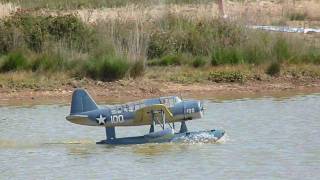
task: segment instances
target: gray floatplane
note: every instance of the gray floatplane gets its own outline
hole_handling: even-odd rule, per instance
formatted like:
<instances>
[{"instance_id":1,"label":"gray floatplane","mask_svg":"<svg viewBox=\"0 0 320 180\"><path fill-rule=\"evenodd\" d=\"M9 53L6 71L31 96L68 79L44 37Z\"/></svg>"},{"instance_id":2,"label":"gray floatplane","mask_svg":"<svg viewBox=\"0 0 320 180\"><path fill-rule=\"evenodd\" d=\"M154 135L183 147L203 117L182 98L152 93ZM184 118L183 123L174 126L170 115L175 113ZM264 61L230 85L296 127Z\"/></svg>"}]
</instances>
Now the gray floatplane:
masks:
<instances>
[{"instance_id":1,"label":"gray floatplane","mask_svg":"<svg viewBox=\"0 0 320 180\"><path fill-rule=\"evenodd\" d=\"M85 89L76 89L73 93L72 98L70 115L65 118L72 123L83 125L104 127L106 132L106 139L96 143L99 144L134 144L153 143L170 142L177 138L186 137L191 137L201 133L205 133L217 140L224 136L224 130L212 130L196 132L189 132L185 121L203 118L204 105L199 101L193 100L186 100L182 101L179 97L175 96L164 97L148 99L119 105L114 105L100 109ZM150 125L149 133L143 136L116 138L115 126L140 126L142 125ZM180 130L175 133L175 123L181 122ZM160 127L160 131L155 131L157 125Z\"/></svg>"}]
</instances>

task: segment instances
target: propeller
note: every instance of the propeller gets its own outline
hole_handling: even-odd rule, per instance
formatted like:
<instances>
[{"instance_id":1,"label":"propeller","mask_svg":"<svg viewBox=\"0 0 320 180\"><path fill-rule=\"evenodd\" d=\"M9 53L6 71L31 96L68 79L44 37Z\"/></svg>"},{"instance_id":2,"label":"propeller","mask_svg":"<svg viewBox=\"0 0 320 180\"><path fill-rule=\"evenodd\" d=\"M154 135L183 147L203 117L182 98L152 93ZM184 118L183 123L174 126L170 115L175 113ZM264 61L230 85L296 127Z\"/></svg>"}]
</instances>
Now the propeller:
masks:
<instances>
[{"instance_id":1,"label":"propeller","mask_svg":"<svg viewBox=\"0 0 320 180\"><path fill-rule=\"evenodd\" d=\"M200 104L200 109L204 116L205 113L204 113L206 109L204 106L204 101L201 101Z\"/></svg>"}]
</instances>

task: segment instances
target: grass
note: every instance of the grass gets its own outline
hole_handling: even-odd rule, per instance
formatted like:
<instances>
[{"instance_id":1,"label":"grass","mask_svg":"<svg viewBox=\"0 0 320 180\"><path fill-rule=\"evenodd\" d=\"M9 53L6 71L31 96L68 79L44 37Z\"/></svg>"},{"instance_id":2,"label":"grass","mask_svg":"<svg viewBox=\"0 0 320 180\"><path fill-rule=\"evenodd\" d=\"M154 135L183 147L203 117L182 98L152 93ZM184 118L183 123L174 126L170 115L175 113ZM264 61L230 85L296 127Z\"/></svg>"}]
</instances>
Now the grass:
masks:
<instances>
[{"instance_id":1,"label":"grass","mask_svg":"<svg viewBox=\"0 0 320 180\"><path fill-rule=\"evenodd\" d=\"M303 21L307 19L308 18L308 14L306 12L292 11L290 12L288 12L286 16L290 19L288 20L295 21Z\"/></svg>"},{"instance_id":2,"label":"grass","mask_svg":"<svg viewBox=\"0 0 320 180\"><path fill-rule=\"evenodd\" d=\"M87 24L80 20L76 15L70 14L52 16L35 14L27 11L22 11L0 20L0 72L13 72L29 71L40 74L52 74L63 72L71 77L78 78L88 77L94 79L105 81L112 81L124 78L134 78L145 75L146 69L159 66L163 68L181 66L181 68L188 67L186 72L167 78L176 82L203 81L226 82L243 82L246 78L244 71L211 71L203 73L199 71L208 68L217 68L227 66L266 66L273 62L283 65L300 64L320 64L320 46L318 41L310 41L302 37L290 34L271 33L248 29L237 22L221 19L203 18L197 19L168 13L162 17L150 21L143 19L116 19L103 21L96 24ZM264 68L263 72L273 75L278 73L270 72Z\"/></svg>"},{"instance_id":3,"label":"grass","mask_svg":"<svg viewBox=\"0 0 320 180\"><path fill-rule=\"evenodd\" d=\"M267 82L274 81L274 78L278 79L286 79L291 78L291 80L317 79L320 78L320 70L319 65L303 64L304 65L290 64L282 67L280 76L271 76L265 73L269 66L270 65L252 65L244 64L242 65L229 65L211 66L207 66L199 68L195 68L190 66L173 66L163 67L155 66L151 67L146 70L145 77L148 79L173 82L175 83L190 84L198 83L209 84L213 82L218 83L243 83L255 81Z\"/></svg>"},{"instance_id":4,"label":"grass","mask_svg":"<svg viewBox=\"0 0 320 180\"><path fill-rule=\"evenodd\" d=\"M243 83L245 80L245 75L239 71L233 71L229 72L223 71L218 72L214 71L212 72L210 72L208 76L208 80L218 83L223 82L234 82Z\"/></svg>"},{"instance_id":5,"label":"grass","mask_svg":"<svg viewBox=\"0 0 320 180\"><path fill-rule=\"evenodd\" d=\"M280 80L284 78L286 83L288 78L292 80L300 80L304 81L310 79L312 80L320 78L320 69L319 65L305 64L289 64L283 68L279 77L273 77L264 73L268 67L267 65L261 65L257 66L249 65L223 65L215 67L213 66L207 66L199 68L195 68L191 66L169 66L165 67L161 66L154 66L147 68L144 72L144 78L137 80L142 82L145 78L147 81L160 82L169 82L187 84L194 84L196 83L209 84L213 82L224 83L243 83L255 81L268 82L272 82L279 78ZM91 87L96 83L91 81L86 78L80 79L71 76L66 72L56 72L50 73L44 76L32 71L19 71L15 72L8 72L0 75L0 87L12 91L23 89L46 90L52 90L62 88L66 86L84 86ZM231 75L236 73L238 75ZM216 77L210 80L214 76Z\"/></svg>"},{"instance_id":6,"label":"grass","mask_svg":"<svg viewBox=\"0 0 320 180\"><path fill-rule=\"evenodd\" d=\"M195 58L192 63L193 67L197 68L205 66L207 62L205 58L201 57L195 57Z\"/></svg>"},{"instance_id":7,"label":"grass","mask_svg":"<svg viewBox=\"0 0 320 180\"><path fill-rule=\"evenodd\" d=\"M20 71L18 72L9 72L1 75L0 78L0 87L14 91L16 90L23 89L46 90L50 90L57 89L65 85L71 84L73 80L70 76L62 72L56 72L52 74L44 76L39 76L39 74L34 72L28 71Z\"/></svg>"},{"instance_id":8,"label":"grass","mask_svg":"<svg viewBox=\"0 0 320 180\"><path fill-rule=\"evenodd\" d=\"M199 3L203 3L212 2L212 0L67 0L69 1L63 0L35 0L37 1L31 0L1 0L0 2L4 3L8 3L10 2L18 5L23 7L24 8L38 8L59 9L69 9L90 8L115 7L119 7L126 6L132 4L139 5L147 5L162 4L160 3L167 4L184 4Z\"/></svg>"},{"instance_id":9,"label":"grass","mask_svg":"<svg viewBox=\"0 0 320 180\"><path fill-rule=\"evenodd\" d=\"M25 58L22 54L18 52L19 53L10 53L5 57L3 59L0 68L0 72L8 72L12 71L23 70L27 68L28 66L27 60Z\"/></svg>"},{"instance_id":10,"label":"grass","mask_svg":"<svg viewBox=\"0 0 320 180\"><path fill-rule=\"evenodd\" d=\"M110 56L106 56L100 58L89 60L84 67L84 71L86 76L91 77L91 78L105 81L109 81L122 78L125 76L129 69L129 63L124 59L118 57Z\"/></svg>"},{"instance_id":11,"label":"grass","mask_svg":"<svg viewBox=\"0 0 320 180\"><path fill-rule=\"evenodd\" d=\"M280 63L276 62L274 62L270 64L266 71L266 75L267 74L271 76L278 76L280 75L281 67Z\"/></svg>"}]
</instances>

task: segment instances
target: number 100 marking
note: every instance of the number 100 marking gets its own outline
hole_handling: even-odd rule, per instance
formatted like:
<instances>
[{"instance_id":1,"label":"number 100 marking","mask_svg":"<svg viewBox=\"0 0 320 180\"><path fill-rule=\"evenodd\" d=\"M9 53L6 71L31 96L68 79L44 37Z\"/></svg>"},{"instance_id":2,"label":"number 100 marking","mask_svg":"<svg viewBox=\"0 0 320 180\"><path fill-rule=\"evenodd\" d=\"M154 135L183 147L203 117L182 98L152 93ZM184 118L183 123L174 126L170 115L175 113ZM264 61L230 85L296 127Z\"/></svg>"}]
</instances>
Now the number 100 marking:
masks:
<instances>
[{"instance_id":1,"label":"number 100 marking","mask_svg":"<svg viewBox=\"0 0 320 180\"><path fill-rule=\"evenodd\" d=\"M110 119L111 123L120 123L124 122L124 118L123 115L114 115L110 116Z\"/></svg>"}]
</instances>

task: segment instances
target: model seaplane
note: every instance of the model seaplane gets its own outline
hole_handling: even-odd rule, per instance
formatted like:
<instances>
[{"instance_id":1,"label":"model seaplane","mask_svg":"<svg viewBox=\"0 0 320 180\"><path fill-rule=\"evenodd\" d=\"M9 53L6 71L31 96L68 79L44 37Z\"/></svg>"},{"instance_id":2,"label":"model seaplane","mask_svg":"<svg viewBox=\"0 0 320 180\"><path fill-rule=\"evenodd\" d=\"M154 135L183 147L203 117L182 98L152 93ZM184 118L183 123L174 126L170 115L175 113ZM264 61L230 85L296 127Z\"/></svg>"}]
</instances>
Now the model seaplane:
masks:
<instances>
[{"instance_id":1,"label":"model seaplane","mask_svg":"<svg viewBox=\"0 0 320 180\"><path fill-rule=\"evenodd\" d=\"M178 96L163 97L143 100L120 105L115 105L105 108L99 108L85 89L76 89L73 93L72 98L70 115L65 118L71 122L77 124L91 126L98 126L105 127L106 135L106 140L102 140L97 144L136 144L151 143L170 142L177 138L184 137L193 136L200 133L207 133L214 137L217 140L224 136L224 130L213 130L197 132L189 132L185 121L202 118L204 109L203 104L199 101L192 100L182 101ZM140 126L142 125L150 125L149 133L144 136L116 138L115 126ZM180 122L181 124L179 132L175 132L175 122ZM155 126L160 126L160 131L155 131Z\"/></svg>"}]
</instances>

